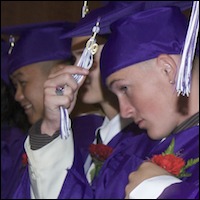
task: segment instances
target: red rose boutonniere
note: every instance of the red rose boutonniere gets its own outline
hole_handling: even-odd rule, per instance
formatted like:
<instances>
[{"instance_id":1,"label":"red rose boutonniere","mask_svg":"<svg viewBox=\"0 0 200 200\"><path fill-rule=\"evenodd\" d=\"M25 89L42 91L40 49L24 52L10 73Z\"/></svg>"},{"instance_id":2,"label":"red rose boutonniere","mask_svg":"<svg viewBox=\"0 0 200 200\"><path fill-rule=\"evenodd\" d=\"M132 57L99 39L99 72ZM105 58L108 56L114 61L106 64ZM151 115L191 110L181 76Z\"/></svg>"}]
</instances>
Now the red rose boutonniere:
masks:
<instances>
[{"instance_id":1,"label":"red rose boutonniere","mask_svg":"<svg viewBox=\"0 0 200 200\"><path fill-rule=\"evenodd\" d=\"M23 153L22 156L22 166L25 167L28 163L28 157L26 153Z\"/></svg>"},{"instance_id":2,"label":"red rose boutonniere","mask_svg":"<svg viewBox=\"0 0 200 200\"><path fill-rule=\"evenodd\" d=\"M91 173L91 180L93 180L98 174L105 160L110 156L113 151L112 147L106 146L108 145L100 144L91 144L89 147L89 151L93 161L95 165L95 168L91 170L90 175Z\"/></svg>"},{"instance_id":3,"label":"red rose boutonniere","mask_svg":"<svg viewBox=\"0 0 200 200\"><path fill-rule=\"evenodd\" d=\"M192 175L191 173L187 173L186 170L188 168L194 165L199 162L199 157L194 159L193 158L188 160L186 164L185 160L178 156L174 153L174 148L175 142L174 137L166 151L161 154L157 155L154 155L151 159L152 162L158 165L163 168L170 173L179 178L186 177L188 177Z\"/></svg>"}]
</instances>

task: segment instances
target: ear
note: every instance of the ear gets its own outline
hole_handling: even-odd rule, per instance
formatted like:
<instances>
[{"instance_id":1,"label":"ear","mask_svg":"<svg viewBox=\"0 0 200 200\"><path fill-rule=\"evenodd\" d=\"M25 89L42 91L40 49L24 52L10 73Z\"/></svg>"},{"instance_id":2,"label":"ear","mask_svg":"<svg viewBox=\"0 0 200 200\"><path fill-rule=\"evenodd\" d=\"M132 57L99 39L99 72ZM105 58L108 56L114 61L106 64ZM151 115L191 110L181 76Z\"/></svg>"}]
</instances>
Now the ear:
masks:
<instances>
[{"instance_id":1,"label":"ear","mask_svg":"<svg viewBox=\"0 0 200 200\"><path fill-rule=\"evenodd\" d=\"M176 75L177 71L177 66L175 60L170 55L166 54L162 54L157 57L157 63L158 65L161 69L164 74L165 75L166 75L170 84L174 84L175 82Z\"/></svg>"}]
</instances>

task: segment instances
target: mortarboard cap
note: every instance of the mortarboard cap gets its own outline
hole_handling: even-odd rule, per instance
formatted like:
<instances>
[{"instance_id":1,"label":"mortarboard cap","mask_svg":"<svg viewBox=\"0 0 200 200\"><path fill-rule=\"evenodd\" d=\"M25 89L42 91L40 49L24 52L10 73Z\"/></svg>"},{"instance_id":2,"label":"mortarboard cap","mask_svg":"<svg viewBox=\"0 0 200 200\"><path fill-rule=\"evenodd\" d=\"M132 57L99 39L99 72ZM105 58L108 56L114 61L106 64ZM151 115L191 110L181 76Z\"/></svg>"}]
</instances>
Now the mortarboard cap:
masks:
<instances>
[{"instance_id":1,"label":"mortarboard cap","mask_svg":"<svg viewBox=\"0 0 200 200\"><path fill-rule=\"evenodd\" d=\"M104 84L107 77L111 74L121 69L140 62L147 60L152 59L158 56L163 53L172 54L180 54L183 50L186 33L187 31L188 21L184 14L181 12L180 8L172 6L173 7L165 7L155 8L141 12L119 20L111 25L112 33L108 41L103 48L100 61L101 74Z\"/></svg>"},{"instance_id":2,"label":"mortarboard cap","mask_svg":"<svg viewBox=\"0 0 200 200\"><path fill-rule=\"evenodd\" d=\"M100 18L100 31L97 35L109 34L110 32L110 24L111 24L115 21L121 18L140 11L150 9L155 7L168 6L179 6L182 11L192 7L192 1L109 1L108 3L101 7L91 11L87 14L77 23L75 28L67 33L63 33L62 37L61 38L69 37L86 36L91 35L91 29L96 23L98 18Z\"/></svg>"},{"instance_id":3,"label":"mortarboard cap","mask_svg":"<svg viewBox=\"0 0 200 200\"><path fill-rule=\"evenodd\" d=\"M19 38L15 44L8 58L9 59L8 66L8 75L12 74L16 70L26 65L38 62L51 60L68 59L71 55L71 38L66 38L65 40L61 40L60 37L64 29L67 32L74 28L75 23L65 22L50 22L46 23L30 24L19 26L5 27L0 30L2 34L19 36Z\"/></svg>"},{"instance_id":4,"label":"mortarboard cap","mask_svg":"<svg viewBox=\"0 0 200 200\"><path fill-rule=\"evenodd\" d=\"M145 4L145 2L141 1L133 1L135 2L129 1L109 1L107 4L97 9L91 11L83 18L77 23L75 28L71 31L67 33L63 33L62 38L71 37L82 36L86 36L91 35L91 30L92 28L96 23L99 17L100 19L100 30L98 34L99 35L106 34L110 33L110 24L116 20L124 16L126 16L130 14L135 11L138 11L144 8Z\"/></svg>"},{"instance_id":5,"label":"mortarboard cap","mask_svg":"<svg viewBox=\"0 0 200 200\"><path fill-rule=\"evenodd\" d=\"M159 7L170 6L175 6L179 7L181 11L184 11L191 8L193 4L193 1L146 1L145 6L145 10Z\"/></svg>"}]
</instances>

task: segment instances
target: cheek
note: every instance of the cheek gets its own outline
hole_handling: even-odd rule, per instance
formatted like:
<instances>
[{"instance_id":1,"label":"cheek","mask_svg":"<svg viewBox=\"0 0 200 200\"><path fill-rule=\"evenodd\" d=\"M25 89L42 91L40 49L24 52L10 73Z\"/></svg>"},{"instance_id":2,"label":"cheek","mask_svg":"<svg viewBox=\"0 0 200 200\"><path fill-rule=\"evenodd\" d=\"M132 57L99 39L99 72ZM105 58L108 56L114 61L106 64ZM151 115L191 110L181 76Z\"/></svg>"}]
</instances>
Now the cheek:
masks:
<instances>
[{"instance_id":1,"label":"cheek","mask_svg":"<svg viewBox=\"0 0 200 200\"><path fill-rule=\"evenodd\" d=\"M165 107L167 97L163 92L163 87L160 87L160 85L162 85L157 82L150 81L148 82L144 82L144 83L139 85L138 88L133 91L133 95L134 95L133 99L135 99L134 102L137 105L139 105L140 109L145 110L151 113L154 113Z\"/></svg>"},{"instance_id":2,"label":"cheek","mask_svg":"<svg viewBox=\"0 0 200 200\"><path fill-rule=\"evenodd\" d=\"M130 103L134 108L138 114L140 116L154 126L164 118L163 113L169 112L166 110L170 108L166 108L166 101L165 97L160 96L155 93L153 95L152 91L151 91L147 89L143 89L137 88L139 89L135 90L134 91L128 98ZM128 104L129 103L124 101L124 103L128 105Z\"/></svg>"},{"instance_id":3,"label":"cheek","mask_svg":"<svg viewBox=\"0 0 200 200\"><path fill-rule=\"evenodd\" d=\"M153 117L157 115L158 115L158 119L161 114L166 112L168 108L166 108L166 97L160 94L162 93L153 92L153 93L148 90L145 90L145 92L140 92L140 96L139 94L138 97L135 101L135 104L138 105L138 109L143 113L145 113Z\"/></svg>"},{"instance_id":4,"label":"cheek","mask_svg":"<svg viewBox=\"0 0 200 200\"><path fill-rule=\"evenodd\" d=\"M101 81L100 77L98 73L92 73L90 77L90 82L91 80L90 86L91 84L91 89L96 90L94 91L98 91L96 93L100 92L101 90Z\"/></svg>"},{"instance_id":5,"label":"cheek","mask_svg":"<svg viewBox=\"0 0 200 200\"><path fill-rule=\"evenodd\" d=\"M103 100L103 96L102 91L99 87L94 87L88 91L88 93L90 96L90 98L98 102Z\"/></svg>"},{"instance_id":6,"label":"cheek","mask_svg":"<svg viewBox=\"0 0 200 200\"><path fill-rule=\"evenodd\" d=\"M89 75L90 78L94 81L100 80L100 72L98 67L96 67L93 69L92 70Z\"/></svg>"},{"instance_id":7,"label":"cheek","mask_svg":"<svg viewBox=\"0 0 200 200\"><path fill-rule=\"evenodd\" d=\"M96 80L93 85L94 89L96 92L97 93L103 94L102 93L103 90L101 84L99 81L100 80Z\"/></svg>"},{"instance_id":8,"label":"cheek","mask_svg":"<svg viewBox=\"0 0 200 200\"><path fill-rule=\"evenodd\" d=\"M82 91L81 89L80 98L86 103L100 103L98 102L102 101L103 97L102 90L99 84L98 85L98 81L94 82L94 81L89 84L91 85L88 85L85 89L84 87Z\"/></svg>"},{"instance_id":9,"label":"cheek","mask_svg":"<svg viewBox=\"0 0 200 200\"><path fill-rule=\"evenodd\" d=\"M43 84L41 83L30 83L25 87L24 92L25 93L27 100L28 98L30 102L31 100L33 105L34 104L37 102L41 102L42 104L43 100L43 95L44 93L43 88Z\"/></svg>"},{"instance_id":10,"label":"cheek","mask_svg":"<svg viewBox=\"0 0 200 200\"><path fill-rule=\"evenodd\" d=\"M153 98L148 98L148 100L144 102L141 99L140 104L139 111L144 118L147 126L148 135L153 139L159 139L165 137L171 130L171 124L174 124L175 120L173 117L173 108L172 108L169 106L167 106L167 99L162 96L156 95L154 96L157 96L157 99L152 97Z\"/></svg>"}]
</instances>

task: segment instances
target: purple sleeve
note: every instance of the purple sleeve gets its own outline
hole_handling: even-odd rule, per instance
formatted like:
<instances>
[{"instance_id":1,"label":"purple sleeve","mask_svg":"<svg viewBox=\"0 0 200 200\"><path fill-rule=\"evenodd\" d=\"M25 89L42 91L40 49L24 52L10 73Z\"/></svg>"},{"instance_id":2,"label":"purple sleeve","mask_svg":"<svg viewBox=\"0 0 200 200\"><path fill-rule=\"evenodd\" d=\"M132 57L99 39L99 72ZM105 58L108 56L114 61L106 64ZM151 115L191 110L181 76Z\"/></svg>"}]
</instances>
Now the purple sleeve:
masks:
<instances>
[{"instance_id":1,"label":"purple sleeve","mask_svg":"<svg viewBox=\"0 0 200 200\"><path fill-rule=\"evenodd\" d=\"M159 199L172 199L170 198L177 199L199 199L199 186L198 186L194 184L183 181L184 182L178 183L172 184L172 185L166 188L158 198Z\"/></svg>"}]
</instances>

